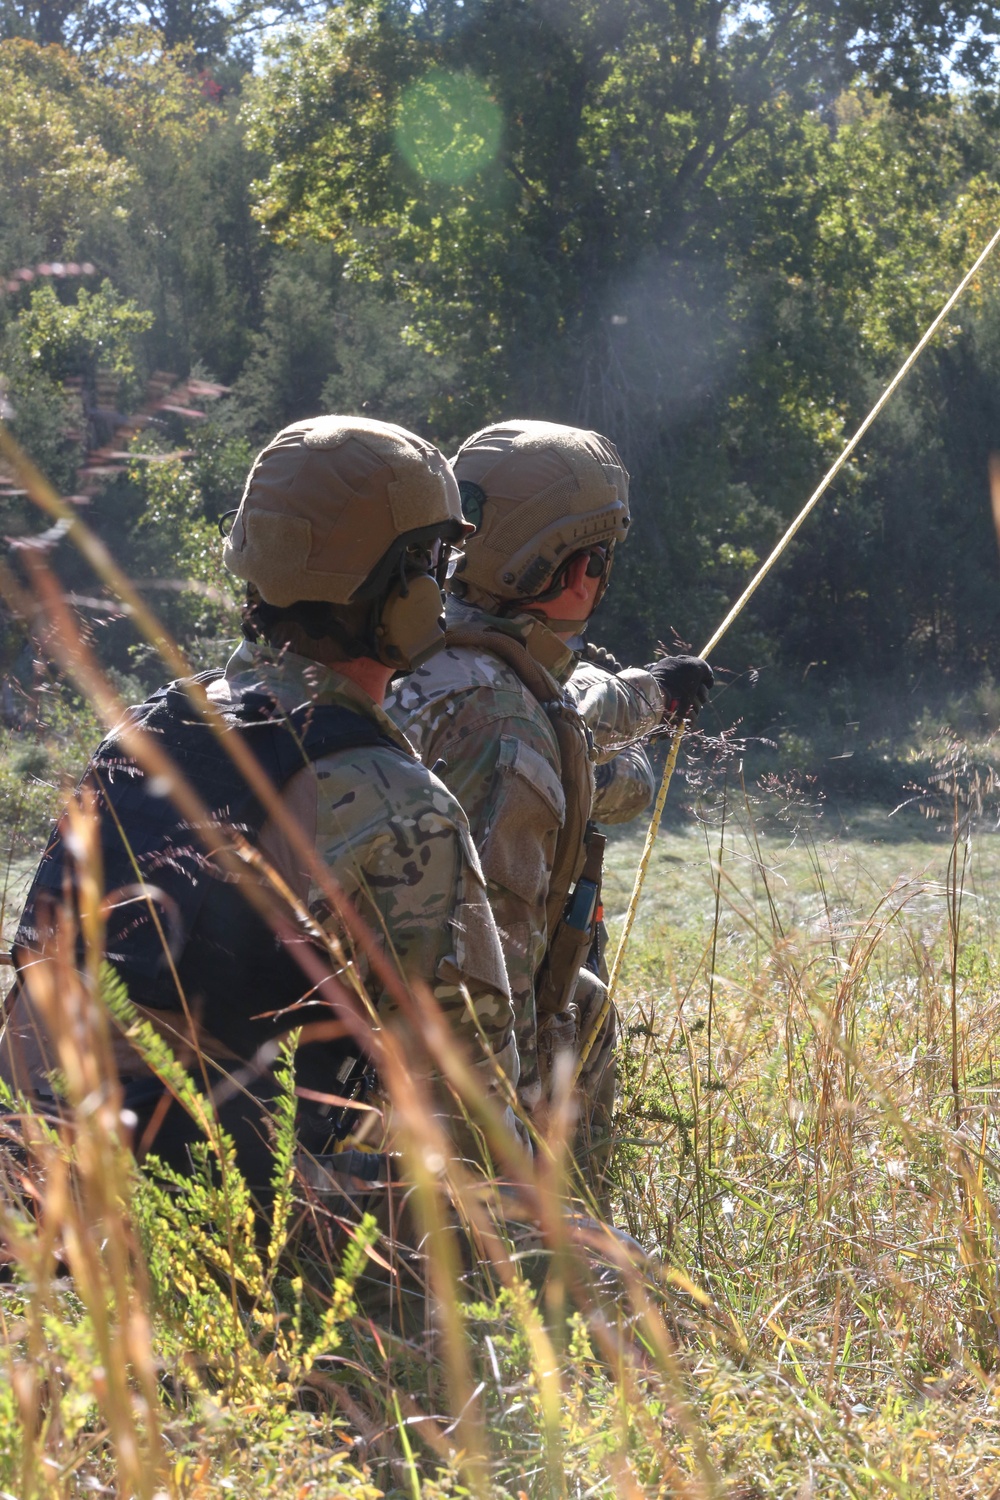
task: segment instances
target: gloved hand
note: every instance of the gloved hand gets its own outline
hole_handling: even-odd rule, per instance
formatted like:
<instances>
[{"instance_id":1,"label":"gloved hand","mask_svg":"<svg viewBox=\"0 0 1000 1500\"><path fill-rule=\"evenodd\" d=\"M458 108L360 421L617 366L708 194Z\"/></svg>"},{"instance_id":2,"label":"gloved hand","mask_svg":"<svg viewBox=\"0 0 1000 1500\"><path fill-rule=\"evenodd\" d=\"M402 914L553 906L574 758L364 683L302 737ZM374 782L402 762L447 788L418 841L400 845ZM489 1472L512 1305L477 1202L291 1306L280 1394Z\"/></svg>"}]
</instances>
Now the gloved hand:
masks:
<instances>
[{"instance_id":1,"label":"gloved hand","mask_svg":"<svg viewBox=\"0 0 1000 1500\"><path fill-rule=\"evenodd\" d=\"M588 640L583 647L582 659L598 666L610 673L617 674L624 670L622 665L607 648L598 645Z\"/></svg>"},{"instance_id":2,"label":"gloved hand","mask_svg":"<svg viewBox=\"0 0 1000 1500\"><path fill-rule=\"evenodd\" d=\"M664 696L664 719L688 719L693 721L707 701L714 682L714 674L708 663L695 655L665 656L645 668L655 679Z\"/></svg>"}]
</instances>

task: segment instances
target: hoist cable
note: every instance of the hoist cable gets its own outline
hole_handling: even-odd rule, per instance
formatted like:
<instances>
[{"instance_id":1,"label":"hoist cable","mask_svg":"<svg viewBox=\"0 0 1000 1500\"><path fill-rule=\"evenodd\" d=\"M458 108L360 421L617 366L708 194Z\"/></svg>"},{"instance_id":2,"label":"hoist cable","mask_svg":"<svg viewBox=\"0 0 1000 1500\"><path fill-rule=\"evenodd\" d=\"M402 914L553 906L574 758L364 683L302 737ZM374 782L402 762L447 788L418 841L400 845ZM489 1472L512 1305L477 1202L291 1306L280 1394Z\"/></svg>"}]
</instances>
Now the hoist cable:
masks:
<instances>
[{"instance_id":1,"label":"hoist cable","mask_svg":"<svg viewBox=\"0 0 1000 1500\"><path fill-rule=\"evenodd\" d=\"M700 652L703 658L710 654L737 618L788 546L873 423L901 384L941 325L1000 241L998 229L940 310L791 524ZM676 726L636 874L633 888L610 974L607 997L581 1050L574 1077L578 1080L608 1014L613 1000L676 763L685 726L681 723Z\"/></svg>"}]
</instances>

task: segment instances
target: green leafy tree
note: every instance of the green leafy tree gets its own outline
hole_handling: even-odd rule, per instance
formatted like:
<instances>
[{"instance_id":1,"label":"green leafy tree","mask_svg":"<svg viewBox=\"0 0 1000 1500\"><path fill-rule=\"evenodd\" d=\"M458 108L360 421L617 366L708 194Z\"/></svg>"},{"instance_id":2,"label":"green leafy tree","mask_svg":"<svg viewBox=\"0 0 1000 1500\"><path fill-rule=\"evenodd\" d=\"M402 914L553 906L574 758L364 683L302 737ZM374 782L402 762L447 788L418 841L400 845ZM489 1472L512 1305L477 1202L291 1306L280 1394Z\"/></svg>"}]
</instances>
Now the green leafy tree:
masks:
<instances>
[{"instance_id":1,"label":"green leafy tree","mask_svg":"<svg viewBox=\"0 0 1000 1500\"><path fill-rule=\"evenodd\" d=\"M91 115L92 84L79 64L65 53L20 42L0 44L0 178L5 206L0 227L0 271L9 275L23 265L45 257L70 258L79 249L84 234L100 213L113 210L132 178L128 164L110 153L100 139Z\"/></svg>"},{"instance_id":2,"label":"green leafy tree","mask_svg":"<svg viewBox=\"0 0 1000 1500\"><path fill-rule=\"evenodd\" d=\"M408 312L403 338L454 363L454 378L440 381L430 416L435 435L448 443L484 421L517 412L595 425L616 438L632 471L639 546L627 548L599 629L632 651L678 629L696 645L832 457L875 385L928 319L995 208L995 191L946 92L952 83L943 59L974 81L989 72L993 7L841 5L735 7L640 0L625 5L488 0L466 7L347 0L311 32L288 36L246 95L250 142L272 161L257 190L257 215L275 242L332 241L350 279L367 283ZM774 654L776 633L763 615L750 613L728 647L737 661ZM856 491L863 477L858 465L844 482Z\"/></svg>"},{"instance_id":3,"label":"green leafy tree","mask_svg":"<svg viewBox=\"0 0 1000 1500\"><path fill-rule=\"evenodd\" d=\"M274 162L258 193L260 219L276 238L332 237L353 276L392 280L412 309L414 337L461 355L472 405L506 397L512 370L521 372L518 396L550 400L568 344L594 316L622 268L639 266L648 250L677 256L718 227L717 179L741 144L779 129L782 117L818 106L868 64L880 85L919 98L941 84L941 46L959 42L967 22L989 27L995 19L987 7L873 6L814 3L807 7L677 4L672 0L634 0L628 4L525 4L520 0L491 0L461 8L441 0L416 10L392 0L346 0L314 32L290 37L249 99L252 136ZM971 69L981 62L975 46L962 44L962 57Z\"/></svg>"},{"instance_id":4,"label":"green leafy tree","mask_svg":"<svg viewBox=\"0 0 1000 1500\"><path fill-rule=\"evenodd\" d=\"M118 6L114 0L67 0L3 0L0 4L0 39L24 38L45 46L52 45L86 47L101 37L112 24Z\"/></svg>"},{"instance_id":5,"label":"green leafy tree","mask_svg":"<svg viewBox=\"0 0 1000 1500\"><path fill-rule=\"evenodd\" d=\"M382 302L372 288L342 282L340 262L326 246L311 246L300 252L287 252L276 264L264 290L261 326L252 334L250 351L232 391L231 416L263 443L284 424L326 411L354 410L421 429L452 373L448 361L404 341L405 311L397 302Z\"/></svg>"},{"instance_id":6,"label":"green leafy tree","mask_svg":"<svg viewBox=\"0 0 1000 1500\"><path fill-rule=\"evenodd\" d=\"M162 368L182 373L199 360L215 369L246 354L240 339L233 357L232 325L246 321L254 309L233 286L234 267L239 278L246 255L230 218L240 182L250 176L241 165L240 141L230 127L231 112L224 102L207 95L189 69L190 52L165 46L158 33L139 29L124 34L87 62L94 79L98 134L108 150L130 167L130 189L121 202L121 212L105 214L95 225L89 243L94 261L115 266L115 282L155 314L152 360ZM247 271L253 287L256 265Z\"/></svg>"},{"instance_id":7,"label":"green leafy tree","mask_svg":"<svg viewBox=\"0 0 1000 1500\"><path fill-rule=\"evenodd\" d=\"M824 131L771 214L760 212L742 262L753 271L765 334L749 349L726 424L731 471L786 518L800 504L995 227L1000 211L1000 188L978 111L968 103L914 119L855 95L839 101L834 131ZM972 671L1000 642L994 629L996 575L985 484L987 454L997 418L988 330L995 321L997 272L989 267L878 424L757 604L753 615L790 658L843 672L845 662L892 672L902 663ZM762 533L757 550L774 538Z\"/></svg>"},{"instance_id":8,"label":"green leafy tree","mask_svg":"<svg viewBox=\"0 0 1000 1500\"><path fill-rule=\"evenodd\" d=\"M132 27L151 27L161 34L169 47L190 47L201 62L220 60L235 46L238 50L247 38L289 20L302 20L318 15L325 6L310 0L288 0L275 4L265 4L258 0L229 0L225 4L203 0L0 0L0 39L22 37L44 45L58 45L82 54L104 45Z\"/></svg>"},{"instance_id":9,"label":"green leafy tree","mask_svg":"<svg viewBox=\"0 0 1000 1500\"><path fill-rule=\"evenodd\" d=\"M218 525L206 515L205 497L199 485L197 467L153 452L138 453L128 469L127 484L133 508L127 535L119 540L117 551L140 587L149 591L155 610L173 634L202 659L220 654L211 643L222 634L232 646L237 622L238 587L222 567Z\"/></svg>"},{"instance_id":10,"label":"green leafy tree","mask_svg":"<svg viewBox=\"0 0 1000 1500\"><path fill-rule=\"evenodd\" d=\"M80 287L73 303L63 304L50 284L43 284L32 291L28 306L15 321L12 332L14 366L39 370L53 380L81 379L89 390L96 392L97 375L104 371L125 385L133 384L137 375L135 343L139 335L150 327L153 315L120 298L109 281L104 280L96 294Z\"/></svg>"},{"instance_id":11,"label":"green leafy tree","mask_svg":"<svg viewBox=\"0 0 1000 1500\"><path fill-rule=\"evenodd\" d=\"M161 582L155 540L207 525L237 497L250 450L287 421L325 409L352 409L405 422L451 446L483 421L524 413L596 426L615 438L632 472L637 538L624 551L595 633L633 657L677 631L700 644L998 220L998 118L991 78L995 7L973 4L706 5L699 0L430 0L417 8L396 0L279 5L0 0L0 178L9 208L0 227L0 352L22 438L67 489L85 441L105 438L150 369L208 374L233 388L202 425L160 416L163 449L194 448L179 472L147 464L94 498L90 514L141 576ZM730 663L818 663L812 675L884 664L977 670L1000 644L984 473L996 412L1000 302L989 274L922 365L724 648ZM259 79L245 76L247 39L290 15L320 23L279 38ZM36 302L39 262L74 259L100 268L79 302L74 282L58 281ZM192 639L216 629L192 596L171 617ZM112 343L98 350L86 329L111 317L129 372L115 374ZM149 326L115 322L111 305L143 311ZM204 585L198 554L171 549ZM100 639L127 665L117 626ZM19 267L36 267L36 282L9 287Z\"/></svg>"},{"instance_id":12,"label":"green leafy tree","mask_svg":"<svg viewBox=\"0 0 1000 1500\"><path fill-rule=\"evenodd\" d=\"M28 304L9 325L0 350L0 365L12 409L11 426L32 457L65 493L75 488L76 471L88 444L107 434L116 402L128 406L137 391L138 367L137 341L152 323L152 315L117 294L107 279L95 294L81 287L72 303L62 303L50 283L31 290Z\"/></svg>"}]
</instances>

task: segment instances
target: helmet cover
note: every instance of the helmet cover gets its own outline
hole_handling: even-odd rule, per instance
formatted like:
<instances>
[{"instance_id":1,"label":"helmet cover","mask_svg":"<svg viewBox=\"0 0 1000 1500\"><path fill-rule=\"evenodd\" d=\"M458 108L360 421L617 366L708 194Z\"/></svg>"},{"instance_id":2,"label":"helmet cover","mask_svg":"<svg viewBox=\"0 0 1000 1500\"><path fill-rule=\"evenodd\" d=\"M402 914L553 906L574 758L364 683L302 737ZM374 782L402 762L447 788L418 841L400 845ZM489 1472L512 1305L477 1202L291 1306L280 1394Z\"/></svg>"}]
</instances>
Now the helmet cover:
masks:
<instances>
[{"instance_id":1,"label":"helmet cover","mask_svg":"<svg viewBox=\"0 0 1000 1500\"><path fill-rule=\"evenodd\" d=\"M491 603L537 598L563 562L587 548L611 547L626 536L629 523L628 490L629 476L613 443L593 431L545 422L520 420L495 425L477 432L462 445L451 464L461 490L465 515L477 527L455 572L468 598Z\"/></svg>"},{"instance_id":2,"label":"helmet cover","mask_svg":"<svg viewBox=\"0 0 1000 1500\"><path fill-rule=\"evenodd\" d=\"M327 415L295 423L282 430L260 453L248 477L240 506L224 546L223 561L230 572L254 585L267 603L284 608L302 599L348 604L395 543L409 533L440 525L443 534L464 535L473 529L463 518L457 484L443 455L436 447L399 426L367 418Z\"/></svg>"}]
</instances>

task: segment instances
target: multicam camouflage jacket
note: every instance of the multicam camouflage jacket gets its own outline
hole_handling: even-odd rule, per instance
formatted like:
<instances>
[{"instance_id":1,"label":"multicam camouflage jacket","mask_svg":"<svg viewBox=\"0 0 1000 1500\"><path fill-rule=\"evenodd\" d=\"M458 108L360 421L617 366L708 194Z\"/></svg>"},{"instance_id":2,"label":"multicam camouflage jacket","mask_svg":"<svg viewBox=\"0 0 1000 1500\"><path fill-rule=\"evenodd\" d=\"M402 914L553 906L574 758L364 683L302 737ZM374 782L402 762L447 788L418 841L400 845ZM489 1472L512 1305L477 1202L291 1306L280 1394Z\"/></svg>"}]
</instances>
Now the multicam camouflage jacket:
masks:
<instances>
[{"instance_id":1,"label":"multicam camouflage jacket","mask_svg":"<svg viewBox=\"0 0 1000 1500\"><path fill-rule=\"evenodd\" d=\"M504 960L478 856L464 812L449 789L423 766L396 725L351 680L311 659L243 643L231 658L224 674L206 688L221 709L233 698L261 691L290 712L303 703L340 706L371 719L390 743L335 750L294 774L280 794L288 810L404 979L427 984L481 1075L485 1091L508 1094L500 1075L517 1084L518 1061ZM300 902L339 939L384 1024L405 1028L391 995L382 990L363 952L353 952L291 842L272 820L265 823L257 842L260 852ZM26 989L14 1011L12 1024L0 1036L0 1077L28 1088L41 1087L55 1063L52 1049ZM123 1078L145 1070L123 1039L116 1058ZM509 1128L517 1129L505 1096L502 1105ZM218 1001L239 1006L245 998L238 993ZM449 1097L439 1101L443 1114L454 1116ZM213 1039L207 1032L200 1040L214 1056ZM464 1139L460 1123L453 1120L457 1139Z\"/></svg>"},{"instance_id":2,"label":"multicam camouflage jacket","mask_svg":"<svg viewBox=\"0 0 1000 1500\"><path fill-rule=\"evenodd\" d=\"M559 751L548 715L512 669L489 651L485 646L446 648L397 685L386 706L425 761L448 785L465 808L480 855L504 950L513 1003L521 1073L520 1096L530 1110L542 1095L537 1056L536 977L547 947L546 899L557 837L566 813ZM564 694L584 718L594 739L593 760L598 769L658 722L662 714L662 697L653 679L641 669L629 669L617 675L590 668L574 683L577 654L528 615L496 622L454 599L448 601L449 623L460 629L484 620L521 640L537 662L543 655L555 698ZM638 783L623 768L615 804L620 808L647 802L651 782L639 766ZM593 781L586 795L594 802Z\"/></svg>"},{"instance_id":3,"label":"multicam camouflage jacket","mask_svg":"<svg viewBox=\"0 0 1000 1500\"><path fill-rule=\"evenodd\" d=\"M589 660L581 660L564 686L594 737L597 756L595 767L595 796L592 817L598 823L608 825L627 823L641 814L650 804L656 789L656 779L647 754L635 737L646 733L658 723L662 713L662 697L650 675L641 668L626 668L616 674ZM633 741L615 752L615 744L624 739ZM646 708L652 694L652 712Z\"/></svg>"},{"instance_id":4,"label":"multicam camouflage jacket","mask_svg":"<svg viewBox=\"0 0 1000 1500\"><path fill-rule=\"evenodd\" d=\"M222 696L229 688L267 690L288 710L305 701L343 705L371 717L404 753L380 746L334 752L294 776L281 794L323 861L407 979L426 983L473 1057L482 1057L485 1038L494 1057L483 1062L489 1075L495 1061L516 1082L517 1058L512 1039L512 1015L501 947L489 907L481 867L465 815L449 790L421 764L396 724L353 682L330 668L302 656L243 643L230 660L224 677L209 693ZM283 835L269 821L262 830L259 847L297 896L315 910L322 904L321 894L302 870ZM393 1019L393 1001L378 988L361 953L352 956L382 1019Z\"/></svg>"}]
</instances>

